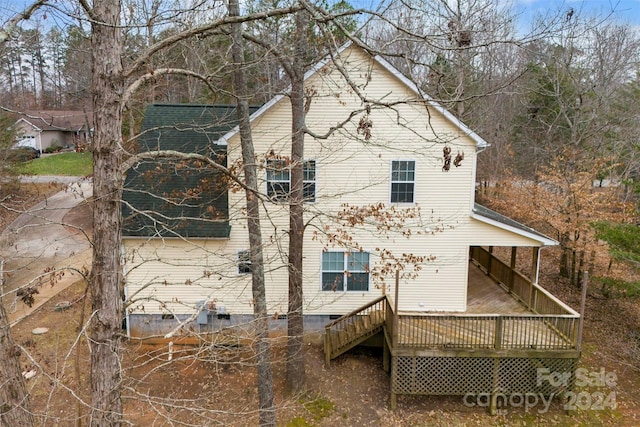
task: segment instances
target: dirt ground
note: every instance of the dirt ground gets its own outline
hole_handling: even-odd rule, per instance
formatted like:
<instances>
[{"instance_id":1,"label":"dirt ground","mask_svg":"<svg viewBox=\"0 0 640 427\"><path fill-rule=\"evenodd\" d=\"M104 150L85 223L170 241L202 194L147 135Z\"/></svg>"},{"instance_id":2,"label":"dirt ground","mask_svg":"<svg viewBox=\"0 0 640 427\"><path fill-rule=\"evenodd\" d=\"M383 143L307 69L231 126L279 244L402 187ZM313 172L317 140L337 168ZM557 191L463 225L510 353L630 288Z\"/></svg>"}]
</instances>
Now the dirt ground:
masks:
<instances>
[{"instance_id":1,"label":"dirt ground","mask_svg":"<svg viewBox=\"0 0 640 427\"><path fill-rule=\"evenodd\" d=\"M286 339L275 333L272 338L273 371L276 396L278 425L287 427L316 426L629 426L640 425L640 374L640 309L637 300L603 299L594 292L587 300L583 354L580 365L589 372L615 373L617 380L614 386L577 388L576 392L591 396L598 392L616 403L597 411L592 403L588 409L568 412L564 409L565 402L553 401L548 412L540 413L542 405L526 410L522 407L508 407L495 416L489 415L486 408L465 406L461 397L399 396L397 411L390 411L388 407L389 378L382 368L382 355L379 349L357 348L333 361L330 367L325 367L321 346L317 337L309 339L306 350L308 392L303 396L286 396L284 389ZM124 341L123 384L126 419L133 426L161 426L180 425L203 426L238 426L257 425L257 403L256 376L251 345L195 345L185 346ZM60 293L31 315L12 328L15 340L25 349L21 359L26 371L34 370L35 376L27 381L34 408L43 426L74 426L79 418L87 426L89 385L89 352L83 328L90 313L85 283L79 281ZM542 285L574 308L579 308L580 292L557 280L550 265L544 267ZM79 224L87 218L86 212L75 211L66 218ZM38 327L50 328L47 334L35 335L31 331ZM72 303L69 309L59 311L54 307L61 302ZM548 263L554 257L550 250L544 253Z\"/></svg>"},{"instance_id":2,"label":"dirt ground","mask_svg":"<svg viewBox=\"0 0 640 427\"><path fill-rule=\"evenodd\" d=\"M617 375L617 386L600 390L615 394L616 409L565 412L562 402L555 400L547 413L540 414L541 406L526 411L522 408L510 408L496 416L489 415L484 407L466 407L461 397L400 396L396 412L388 410L389 378L382 368L382 355L379 349L358 348L336 359L329 368L325 368L321 345L310 341L306 347L308 395L286 398L284 387L286 340L280 336L273 336L273 367L278 410L278 426L480 426L493 425L516 426L634 426L640 424L639 400L637 394L640 383L637 364L627 353L629 344L617 338L630 334L624 323L633 321L624 315L626 309L636 310L633 303L600 301L601 309L592 313L586 327L586 344L580 366L592 371L604 369ZM129 341L124 343L125 408L128 421L136 426L207 425L245 426L257 424L257 404L256 377L250 344L237 347L173 346L170 361L168 345L151 345ZM39 414L47 414L42 419L45 426L73 426L78 415L84 419L87 415L89 353L84 335L80 331L85 283L79 282L58 295L32 315L13 328L14 337L30 355L21 357L26 370L35 369L38 374L27 382L32 391L32 403ZM64 301L75 302L69 310L55 311L55 304ZM34 335L30 331L43 325L51 328L46 335ZM84 320L90 314L88 305L84 313Z\"/></svg>"}]
</instances>

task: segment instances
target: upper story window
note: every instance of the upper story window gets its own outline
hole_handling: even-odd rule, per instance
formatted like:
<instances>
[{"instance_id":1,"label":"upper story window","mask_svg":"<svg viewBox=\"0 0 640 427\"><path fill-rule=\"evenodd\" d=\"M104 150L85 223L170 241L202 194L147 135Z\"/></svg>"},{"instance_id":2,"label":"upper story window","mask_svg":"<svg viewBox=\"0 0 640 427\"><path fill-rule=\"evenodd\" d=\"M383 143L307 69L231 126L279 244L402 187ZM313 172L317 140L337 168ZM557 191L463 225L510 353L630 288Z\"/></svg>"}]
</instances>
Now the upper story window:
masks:
<instances>
[{"instance_id":1,"label":"upper story window","mask_svg":"<svg viewBox=\"0 0 640 427\"><path fill-rule=\"evenodd\" d=\"M316 194L316 161L314 160L304 161L303 170L303 197L305 201L310 202L315 202Z\"/></svg>"},{"instance_id":2,"label":"upper story window","mask_svg":"<svg viewBox=\"0 0 640 427\"><path fill-rule=\"evenodd\" d=\"M415 199L415 161L405 160L391 161L391 180L390 203L414 203Z\"/></svg>"},{"instance_id":3,"label":"upper story window","mask_svg":"<svg viewBox=\"0 0 640 427\"><path fill-rule=\"evenodd\" d=\"M351 253L343 252L333 252L330 251L322 253L322 291L369 291L369 252L355 252Z\"/></svg>"},{"instance_id":4,"label":"upper story window","mask_svg":"<svg viewBox=\"0 0 640 427\"><path fill-rule=\"evenodd\" d=\"M272 200L284 202L288 199L290 191L290 169L285 160L277 159L268 159L266 165L267 194ZM314 202L316 197L316 160L309 160L304 162L303 167L303 197L305 201Z\"/></svg>"},{"instance_id":5,"label":"upper story window","mask_svg":"<svg viewBox=\"0 0 640 427\"><path fill-rule=\"evenodd\" d=\"M283 201L287 200L290 190L290 173L285 160L275 159L268 159L266 165L267 194L272 200L279 201Z\"/></svg>"}]
</instances>

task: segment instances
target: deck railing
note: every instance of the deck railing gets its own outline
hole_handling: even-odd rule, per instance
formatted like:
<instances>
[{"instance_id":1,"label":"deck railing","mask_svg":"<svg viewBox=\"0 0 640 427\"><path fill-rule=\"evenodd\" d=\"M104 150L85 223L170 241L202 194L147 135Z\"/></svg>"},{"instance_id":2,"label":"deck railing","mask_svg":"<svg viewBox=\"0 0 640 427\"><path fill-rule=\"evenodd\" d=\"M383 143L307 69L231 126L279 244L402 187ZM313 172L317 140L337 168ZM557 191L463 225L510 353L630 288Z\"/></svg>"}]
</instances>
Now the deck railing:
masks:
<instances>
[{"instance_id":1,"label":"deck railing","mask_svg":"<svg viewBox=\"0 0 640 427\"><path fill-rule=\"evenodd\" d=\"M511 269L508 265L485 249L481 247L472 247L472 257L474 261L487 271L487 274L500 283L511 293L529 308L533 312L539 314L567 315L579 317L579 314L554 296L546 290L530 280L519 272Z\"/></svg>"},{"instance_id":2,"label":"deck railing","mask_svg":"<svg viewBox=\"0 0 640 427\"><path fill-rule=\"evenodd\" d=\"M509 315L487 314L451 314L431 313L399 314L398 319L397 331L392 331L394 312L388 305L386 326L389 336L393 338L395 347L458 349L482 349L563 350L576 349L579 314L541 287L534 283L517 271L512 271L510 267L485 249L475 246L472 250L472 259L486 270L489 275L530 309L534 314L515 314Z\"/></svg>"},{"instance_id":3,"label":"deck railing","mask_svg":"<svg viewBox=\"0 0 640 427\"><path fill-rule=\"evenodd\" d=\"M325 355L327 367L330 360L336 357L361 342L374 335L382 329L386 318L387 301L386 296L382 296L360 308L338 318L334 320L325 326Z\"/></svg>"},{"instance_id":4,"label":"deck railing","mask_svg":"<svg viewBox=\"0 0 640 427\"><path fill-rule=\"evenodd\" d=\"M577 350L579 314L551 294L516 271L512 271L506 264L481 247L472 249L473 260L482 266L492 278L501 282L502 286L531 310L534 314L507 314L423 313L401 313L396 317L391 299L383 296L353 312L334 320L326 326L325 343L325 354L328 361L380 330L382 323L391 348L473 350L506 350L513 349L530 351L543 350Z\"/></svg>"},{"instance_id":5,"label":"deck railing","mask_svg":"<svg viewBox=\"0 0 640 427\"><path fill-rule=\"evenodd\" d=\"M396 347L455 349L487 349L502 350L506 349L563 350L576 349L576 336L577 318L569 315L478 315L456 314L418 314L414 315L400 314L398 321L398 330L396 341Z\"/></svg>"}]
</instances>

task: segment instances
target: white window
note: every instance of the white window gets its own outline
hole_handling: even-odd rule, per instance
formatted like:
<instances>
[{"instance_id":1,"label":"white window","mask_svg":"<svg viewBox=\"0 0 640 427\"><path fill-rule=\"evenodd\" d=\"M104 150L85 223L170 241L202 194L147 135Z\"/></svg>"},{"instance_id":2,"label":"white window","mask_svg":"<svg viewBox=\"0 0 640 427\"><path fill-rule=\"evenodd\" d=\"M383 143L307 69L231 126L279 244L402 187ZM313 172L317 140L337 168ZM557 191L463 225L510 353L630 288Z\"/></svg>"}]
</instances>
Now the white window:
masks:
<instances>
[{"instance_id":1,"label":"white window","mask_svg":"<svg viewBox=\"0 0 640 427\"><path fill-rule=\"evenodd\" d=\"M310 202L315 202L316 194L316 164L315 160L304 161L303 170L303 197L305 201Z\"/></svg>"},{"instance_id":2,"label":"white window","mask_svg":"<svg viewBox=\"0 0 640 427\"><path fill-rule=\"evenodd\" d=\"M290 190L290 173L285 160L275 159L268 159L266 166L267 196L276 201L283 201L287 200Z\"/></svg>"},{"instance_id":3,"label":"white window","mask_svg":"<svg viewBox=\"0 0 640 427\"><path fill-rule=\"evenodd\" d=\"M414 203L415 197L415 161L402 160L400 161L392 161L391 166L391 186L390 203Z\"/></svg>"},{"instance_id":4,"label":"white window","mask_svg":"<svg viewBox=\"0 0 640 427\"><path fill-rule=\"evenodd\" d=\"M268 159L266 165L267 194L273 201L286 201L290 193L290 169L285 160L277 159ZM305 201L314 202L316 194L316 163L314 160L304 161L303 168L303 197Z\"/></svg>"},{"instance_id":5,"label":"white window","mask_svg":"<svg viewBox=\"0 0 640 427\"><path fill-rule=\"evenodd\" d=\"M322 252L322 291L369 291L370 272L369 265L369 252Z\"/></svg>"},{"instance_id":6,"label":"white window","mask_svg":"<svg viewBox=\"0 0 640 427\"><path fill-rule=\"evenodd\" d=\"M252 272L252 265L250 257L250 253L249 250L242 250L237 253L237 266L239 274L248 274Z\"/></svg>"}]
</instances>

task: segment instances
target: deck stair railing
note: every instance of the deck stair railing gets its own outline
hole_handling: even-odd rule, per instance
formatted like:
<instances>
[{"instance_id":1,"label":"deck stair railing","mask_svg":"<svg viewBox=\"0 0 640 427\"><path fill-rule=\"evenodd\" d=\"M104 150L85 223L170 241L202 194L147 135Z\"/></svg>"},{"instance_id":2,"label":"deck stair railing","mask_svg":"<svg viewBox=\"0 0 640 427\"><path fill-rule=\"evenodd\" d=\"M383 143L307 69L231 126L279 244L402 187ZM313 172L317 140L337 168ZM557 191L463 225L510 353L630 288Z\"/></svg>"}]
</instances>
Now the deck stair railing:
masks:
<instances>
[{"instance_id":1,"label":"deck stair railing","mask_svg":"<svg viewBox=\"0 0 640 427\"><path fill-rule=\"evenodd\" d=\"M382 296L357 309L352 312L342 316L326 325L325 330L325 365L329 366L331 360L370 338L383 330L386 317L387 301L386 296Z\"/></svg>"}]
</instances>

